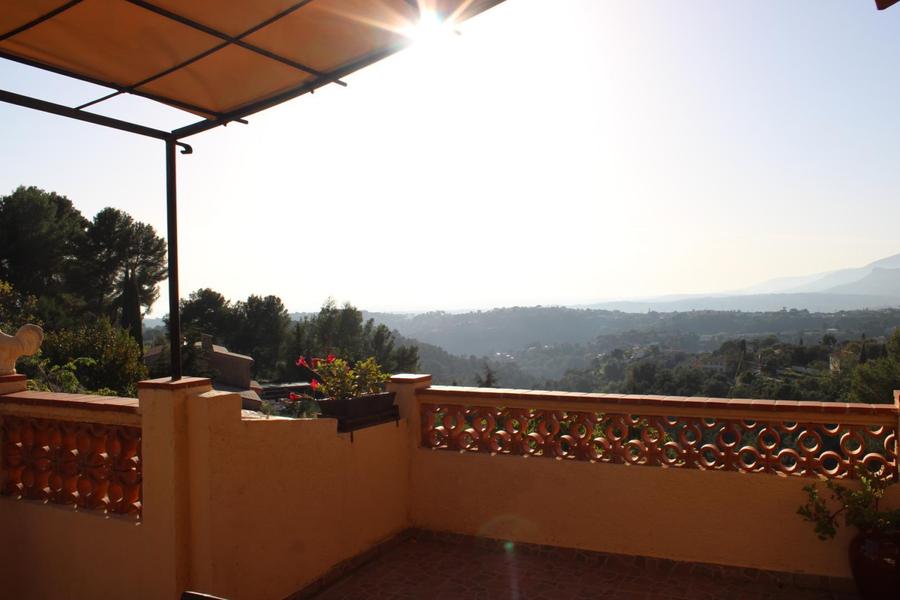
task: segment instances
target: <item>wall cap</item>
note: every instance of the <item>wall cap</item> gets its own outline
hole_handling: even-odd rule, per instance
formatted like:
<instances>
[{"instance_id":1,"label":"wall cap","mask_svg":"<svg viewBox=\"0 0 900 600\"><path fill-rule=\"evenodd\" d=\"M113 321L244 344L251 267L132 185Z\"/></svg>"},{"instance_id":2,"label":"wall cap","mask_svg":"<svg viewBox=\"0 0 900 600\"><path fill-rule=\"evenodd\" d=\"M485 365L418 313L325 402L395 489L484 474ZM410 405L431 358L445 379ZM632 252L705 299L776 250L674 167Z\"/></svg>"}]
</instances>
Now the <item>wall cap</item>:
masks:
<instances>
[{"instance_id":1,"label":"wall cap","mask_svg":"<svg viewBox=\"0 0 900 600\"><path fill-rule=\"evenodd\" d=\"M138 389L161 389L166 390L181 389L197 387L211 386L211 379L203 377L183 377L176 381L172 381L171 377L165 377L151 380L146 380L138 382Z\"/></svg>"},{"instance_id":2,"label":"wall cap","mask_svg":"<svg viewBox=\"0 0 900 600\"><path fill-rule=\"evenodd\" d=\"M898 404L873 404L830 402L716 398L569 392L450 386L431 386L425 393L431 396L462 398L478 397L479 402L501 403L505 400L515 400L542 403L599 403L615 405L655 407L670 410L680 408L703 409L723 409L728 412L739 411L795 413L799 412L847 415L898 417Z\"/></svg>"},{"instance_id":3,"label":"wall cap","mask_svg":"<svg viewBox=\"0 0 900 600\"><path fill-rule=\"evenodd\" d=\"M38 391L20 391L0 396L0 405L15 404L29 406L45 406L61 408L70 408L100 411L110 411L132 413L138 413L138 398L113 397L85 394L74 394Z\"/></svg>"},{"instance_id":4,"label":"wall cap","mask_svg":"<svg viewBox=\"0 0 900 600\"><path fill-rule=\"evenodd\" d=\"M414 374L402 373L391 376L390 381L392 383L404 384L417 383L421 383L431 381L433 375L427 374Z\"/></svg>"}]
</instances>

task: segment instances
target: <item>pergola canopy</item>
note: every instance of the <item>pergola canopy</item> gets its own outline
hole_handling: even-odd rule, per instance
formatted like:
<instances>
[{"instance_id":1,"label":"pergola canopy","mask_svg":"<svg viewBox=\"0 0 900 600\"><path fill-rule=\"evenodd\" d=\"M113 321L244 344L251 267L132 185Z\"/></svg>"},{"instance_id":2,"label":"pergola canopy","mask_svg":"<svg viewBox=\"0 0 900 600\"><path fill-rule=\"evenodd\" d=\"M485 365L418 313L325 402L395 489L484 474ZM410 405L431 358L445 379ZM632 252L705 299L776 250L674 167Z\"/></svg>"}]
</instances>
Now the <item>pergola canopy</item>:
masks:
<instances>
[{"instance_id":1,"label":"pergola canopy","mask_svg":"<svg viewBox=\"0 0 900 600\"><path fill-rule=\"evenodd\" d=\"M410 43L410 31L426 13L452 26L497 4L504 0L152 0L4 0L0 9L0 57L109 88L109 93L77 106L66 106L0 89L0 101L147 136L165 141L170 344L172 381L181 379L181 332L179 308L176 159L176 146L182 146L184 154L192 151L181 139L247 116L333 82L344 85L340 78L396 52ZM201 116L197 122L168 132L86 110L121 93L140 96Z\"/></svg>"},{"instance_id":2,"label":"pergola canopy","mask_svg":"<svg viewBox=\"0 0 900 600\"><path fill-rule=\"evenodd\" d=\"M115 91L75 108L81 110L124 92L144 97L196 114L204 120L171 133L180 138L248 115L332 82L395 52L409 43L408 30L419 20L421 11L429 11L454 22L465 20L503 0L261 0L230 2L215 0L6 0L0 13L0 57L85 80Z\"/></svg>"}]
</instances>

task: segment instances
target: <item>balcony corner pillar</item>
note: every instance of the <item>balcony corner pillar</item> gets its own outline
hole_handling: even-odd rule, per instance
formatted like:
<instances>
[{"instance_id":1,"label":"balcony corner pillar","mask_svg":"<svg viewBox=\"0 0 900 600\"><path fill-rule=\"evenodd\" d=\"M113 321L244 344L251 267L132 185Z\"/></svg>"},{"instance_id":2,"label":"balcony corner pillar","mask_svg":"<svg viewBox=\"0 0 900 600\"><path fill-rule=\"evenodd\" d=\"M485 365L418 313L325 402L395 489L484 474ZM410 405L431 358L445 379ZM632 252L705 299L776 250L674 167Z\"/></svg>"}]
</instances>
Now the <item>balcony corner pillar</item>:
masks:
<instances>
[{"instance_id":1,"label":"balcony corner pillar","mask_svg":"<svg viewBox=\"0 0 900 600\"><path fill-rule=\"evenodd\" d=\"M399 409L400 417L407 421L410 438L410 449L418 448L421 435L421 413L417 398L418 391L429 388L432 382L432 376L427 374L398 374L392 376L387 386L387 391L392 391L396 393L395 402Z\"/></svg>"},{"instance_id":2,"label":"balcony corner pillar","mask_svg":"<svg viewBox=\"0 0 900 600\"><path fill-rule=\"evenodd\" d=\"M211 391L211 381L206 378L187 377L174 381L168 378L138 382L139 408L142 424L142 472L143 488L142 521L147 541L146 569L141 582L144 598L178 598L187 587L190 575L190 499L188 427L187 405L196 396Z\"/></svg>"},{"instance_id":3,"label":"balcony corner pillar","mask_svg":"<svg viewBox=\"0 0 900 600\"><path fill-rule=\"evenodd\" d=\"M239 438L241 421L241 397L236 392L210 391L191 397L187 404L187 449L190 527L188 548L190 568L189 585L191 590L206 593L227 595L227 589L218 587L222 585L221 577L217 580L216 559L219 546L217 539L221 540L227 533L217 530L214 525L217 498L221 501L230 490L222 490L224 482L233 482L233 478L226 476L228 465L222 461L221 446ZM226 569L219 562L219 574Z\"/></svg>"}]
</instances>

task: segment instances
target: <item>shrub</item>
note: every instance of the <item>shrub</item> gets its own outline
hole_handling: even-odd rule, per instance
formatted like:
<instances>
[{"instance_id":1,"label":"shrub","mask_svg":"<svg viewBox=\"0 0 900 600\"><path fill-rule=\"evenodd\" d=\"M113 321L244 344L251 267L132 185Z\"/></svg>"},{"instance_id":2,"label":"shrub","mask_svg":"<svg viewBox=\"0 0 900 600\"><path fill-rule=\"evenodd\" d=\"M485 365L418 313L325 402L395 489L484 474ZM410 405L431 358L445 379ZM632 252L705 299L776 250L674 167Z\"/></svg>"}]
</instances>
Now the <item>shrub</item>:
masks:
<instances>
[{"instance_id":1,"label":"shrub","mask_svg":"<svg viewBox=\"0 0 900 600\"><path fill-rule=\"evenodd\" d=\"M345 399L383 391L385 382L389 379L389 375L384 373L374 357L360 361L353 367L346 361L342 359L329 357L327 361L320 363L316 372L321 377L321 385L319 389L324 396L336 399Z\"/></svg>"}]
</instances>

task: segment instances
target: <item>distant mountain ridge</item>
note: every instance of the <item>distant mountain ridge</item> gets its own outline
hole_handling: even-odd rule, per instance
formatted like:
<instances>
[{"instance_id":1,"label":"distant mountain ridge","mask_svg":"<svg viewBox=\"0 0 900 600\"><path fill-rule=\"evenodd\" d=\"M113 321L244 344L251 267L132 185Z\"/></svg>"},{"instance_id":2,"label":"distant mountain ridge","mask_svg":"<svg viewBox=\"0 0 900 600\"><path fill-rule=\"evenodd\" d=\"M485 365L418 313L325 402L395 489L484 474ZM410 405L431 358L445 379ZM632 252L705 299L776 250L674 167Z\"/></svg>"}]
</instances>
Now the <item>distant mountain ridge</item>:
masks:
<instances>
[{"instance_id":1,"label":"distant mountain ridge","mask_svg":"<svg viewBox=\"0 0 900 600\"><path fill-rule=\"evenodd\" d=\"M900 268L887 268L877 267L864 277L858 281L829 288L828 293L833 294L848 293L865 294L889 296L900 296Z\"/></svg>"},{"instance_id":2,"label":"distant mountain ridge","mask_svg":"<svg viewBox=\"0 0 900 600\"><path fill-rule=\"evenodd\" d=\"M743 295L749 293L780 293L784 294L801 293L831 292L840 293L865 294L866 293L853 288L852 284L860 282L870 275L875 269L900 269L900 253L880 259L861 267L853 267L798 277L783 277L776 279L770 279L745 290ZM843 287L842 291L833 288ZM900 275L900 271L894 274Z\"/></svg>"},{"instance_id":3,"label":"distant mountain ridge","mask_svg":"<svg viewBox=\"0 0 900 600\"><path fill-rule=\"evenodd\" d=\"M900 306L900 295L857 294L839 293L773 293L729 296L704 296L672 301L622 301L593 304L589 308L630 313L641 313L651 311L663 313L673 312L710 311L772 312L784 309L806 310L811 312L834 313L842 311L891 308Z\"/></svg>"},{"instance_id":4,"label":"distant mountain ridge","mask_svg":"<svg viewBox=\"0 0 900 600\"><path fill-rule=\"evenodd\" d=\"M588 304L585 308L618 310L626 312L712 310L771 311L783 308L824 312L835 312L845 310L878 309L900 306L900 254L896 254L859 267L842 269L809 275L774 278L741 290L730 292L676 296L666 296L633 300L610 301Z\"/></svg>"}]
</instances>

